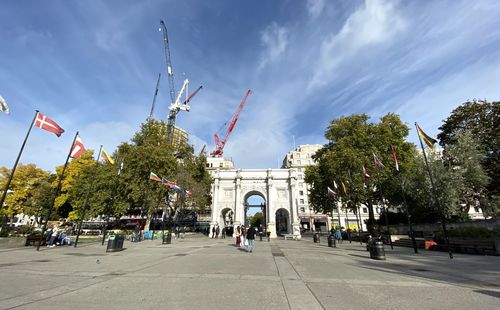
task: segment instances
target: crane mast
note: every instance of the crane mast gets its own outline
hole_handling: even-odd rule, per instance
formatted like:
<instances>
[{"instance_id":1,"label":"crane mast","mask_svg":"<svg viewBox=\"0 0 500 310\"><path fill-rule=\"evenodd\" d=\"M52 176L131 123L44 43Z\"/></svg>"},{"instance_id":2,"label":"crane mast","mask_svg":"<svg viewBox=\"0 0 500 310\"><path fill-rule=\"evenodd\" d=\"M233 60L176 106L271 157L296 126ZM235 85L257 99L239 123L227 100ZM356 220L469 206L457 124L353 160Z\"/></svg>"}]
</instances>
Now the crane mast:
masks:
<instances>
[{"instance_id":1,"label":"crane mast","mask_svg":"<svg viewBox=\"0 0 500 310\"><path fill-rule=\"evenodd\" d=\"M176 94L175 87L173 76L173 69L171 61L169 42L167 29L163 20L160 20L160 31L162 31L163 35L164 52L167 66L167 74L168 78L169 90L171 102L169 108L168 120L167 133L167 138L170 145L173 141L173 131L175 126L177 114L181 111L189 112L190 110L189 101L202 89L202 85L194 92L188 96L188 92L189 80L187 79L184 80L183 85L176 98ZM181 97L185 93L185 99L181 104Z\"/></svg>"},{"instance_id":2,"label":"crane mast","mask_svg":"<svg viewBox=\"0 0 500 310\"><path fill-rule=\"evenodd\" d=\"M240 103L227 129L223 139L221 141L217 134L218 133L214 134L214 138L216 146L216 149L211 152L210 155L212 157L222 157L224 147L228 140L239 118L241 112L244 107L249 96L252 92L252 91L253 90L249 89L248 90L243 98Z\"/></svg>"},{"instance_id":3,"label":"crane mast","mask_svg":"<svg viewBox=\"0 0 500 310\"><path fill-rule=\"evenodd\" d=\"M156 85L156 89L154 95L151 110L148 119L149 120L153 118L154 108L155 108L155 104L159 89L159 85L161 77L161 73L159 73L159 74Z\"/></svg>"},{"instance_id":4,"label":"crane mast","mask_svg":"<svg viewBox=\"0 0 500 310\"><path fill-rule=\"evenodd\" d=\"M169 45L168 34L167 29L163 20L160 20L160 31L162 31L163 37L164 51L167 67L167 72L169 88L169 91L171 99L171 104L173 104L175 99L175 86L173 76L173 69L171 61L170 49Z\"/></svg>"}]
</instances>

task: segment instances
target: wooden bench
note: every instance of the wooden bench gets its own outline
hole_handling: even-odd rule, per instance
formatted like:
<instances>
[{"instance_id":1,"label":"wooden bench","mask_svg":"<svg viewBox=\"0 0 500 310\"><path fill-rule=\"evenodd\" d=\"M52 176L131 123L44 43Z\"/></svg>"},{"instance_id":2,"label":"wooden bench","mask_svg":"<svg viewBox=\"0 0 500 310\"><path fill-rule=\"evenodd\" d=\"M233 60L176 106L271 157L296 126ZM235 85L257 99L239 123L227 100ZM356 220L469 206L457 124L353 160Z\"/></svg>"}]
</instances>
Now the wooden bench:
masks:
<instances>
[{"instance_id":1,"label":"wooden bench","mask_svg":"<svg viewBox=\"0 0 500 310\"><path fill-rule=\"evenodd\" d=\"M466 239L450 238L449 243L450 241L450 247L453 252L473 254L481 254L485 255L490 254L496 254L495 244L495 240L479 239ZM442 243L430 249L435 249L445 251L447 250L446 244Z\"/></svg>"},{"instance_id":2,"label":"wooden bench","mask_svg":"<svg viewBox=\"0 0 500 310\"><path fill-rule=\"evenodd\" d=\"M284 236L284 240L290 239L297 240L298 240L298 236L297 235L289 234L285 234Z\"/></svg>"},{"instance_id":3,"label":"wooden bench","mask_svg":"<svg viewBox=\"0 0 500 310\"><path fill-rule=\"evenodd\" d=\"M41 238L41 235L29 235L26 237L26 241L25 246L37 246L37 245ZM42 238L42 241L41 246L47 245L46 244L46 238Z\"/></svg>"}]
</instances>

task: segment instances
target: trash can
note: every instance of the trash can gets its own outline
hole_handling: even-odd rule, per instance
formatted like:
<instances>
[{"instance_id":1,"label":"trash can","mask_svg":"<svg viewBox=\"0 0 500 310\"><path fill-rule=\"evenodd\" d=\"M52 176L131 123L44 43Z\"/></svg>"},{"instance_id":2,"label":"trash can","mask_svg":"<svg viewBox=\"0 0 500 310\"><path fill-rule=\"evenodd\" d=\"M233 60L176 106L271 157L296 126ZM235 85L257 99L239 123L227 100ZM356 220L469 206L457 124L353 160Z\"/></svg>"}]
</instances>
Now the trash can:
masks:
<instances>
[{"instance_id":1,"label":"trash can","mask_svg":"<svg viewBox=\"0 0 500 310\"><path fill-rule=\"evenodd\" d=\"M314 243L320 243L320 234L318 233L314 233L313 238Z\"/></svg>"},{"instance_id":2,"label":"trash can","mask_svg":"<svg viewBox=\"0 0 500 310\"><path fill-rule=\"evenodd\" d=\"M170 231L166 231L163 235L162 245L163 244L171 244L171 240L172 236Z\"/></svg>"},{"instance_id":3,"label":"trash can","mask_svg":"<svg viewBox=\"0 0 500 310\"><path fill-rule=\"evenodd\" d=\"M336 240L334 236L333 235L329 235L328 238L328 247L336 247Z\"/></svg>"},{"instance_id":4,"label":"trash can","mask_svg":"<svg viewBox=\"0 0 500 310\"><path fill-rule=\"evenodd\" d=\"M110 235L108 239L108 242L106 252L111 252L122 251L123 249L123 245L125 238L125 236L123 235Z\"/></svg>"},{"instance_id":5,"label":"trash can","mask_svg":"<svg viewBox=\"0 0 500 310\"><path fill-rule=\"evenodd\" d=\"M384 245L382 241L380 240L378 240L371 243L370 244L370 258L378 260L384 260L386 259L385 254Z\"/></svg>"}]
</instances>

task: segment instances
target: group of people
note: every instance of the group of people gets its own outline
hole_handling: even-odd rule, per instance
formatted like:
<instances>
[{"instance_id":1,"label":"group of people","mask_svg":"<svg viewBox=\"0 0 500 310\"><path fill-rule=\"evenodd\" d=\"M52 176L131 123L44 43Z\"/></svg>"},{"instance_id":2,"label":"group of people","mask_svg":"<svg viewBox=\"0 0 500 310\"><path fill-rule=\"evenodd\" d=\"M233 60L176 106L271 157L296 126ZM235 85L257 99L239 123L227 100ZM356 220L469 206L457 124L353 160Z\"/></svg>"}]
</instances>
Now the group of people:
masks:
<instances>
[{"instance_id":1,"label":"group of people","mask_svg":"<svg viewBox=\"0 0 500 310\"><path fill-rule=\"evenodd\" d=\"M220 225L216 225L212 227L212 233L211 238L219 238L219 234L222 239L223 239L226 237L227 233L227 227L222 228L222 231L219 226Z\"/></svg>"},{"instance_id":2,"label":"group of people","mask_svg":"<svg viewBox=\"0 0 500 310\"><path fill-rule=\"evenodd\" d=\"M246 246L249 253L252 253L255 247L255 238L256 234L259 230L251 225L248 229L244 226L237 226L235 231L236 245L236 246L241 248L242 247Z\"/></svg>"},{"instance_id":3,"label":"group of people","mask_svg":"<svg viewBox=\"0 0 500 310\"><path fill-rule=\"evenodd\" d=\"M48 238L47 247L51 247L67 245L71 245L71 240L65 230L60 230L57 225L52 226L54 227L48 229L47 234L48 234Z\"/></svg>"}]
</instances>

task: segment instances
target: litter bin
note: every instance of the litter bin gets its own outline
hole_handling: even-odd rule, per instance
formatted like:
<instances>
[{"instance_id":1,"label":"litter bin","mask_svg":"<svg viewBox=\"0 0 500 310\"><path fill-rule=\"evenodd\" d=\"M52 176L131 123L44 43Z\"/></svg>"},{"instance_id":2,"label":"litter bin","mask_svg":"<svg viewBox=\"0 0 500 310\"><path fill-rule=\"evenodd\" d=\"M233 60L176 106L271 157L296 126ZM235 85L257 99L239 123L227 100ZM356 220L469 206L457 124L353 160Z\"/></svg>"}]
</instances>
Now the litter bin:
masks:
<instances>
[{"instance_id":1,"label":"litter bin","mask_svg":"<svg viewBox=\"0 0 500 310\"><path fill-rule=\"evenodd\" d=\"M320 234L318 233L314 233L313 238L314 243L320 243Z\"/></svg>"},{"instance_id":2,"label":"litter bin","mask_svg":"<svg viewBox=\"0 0 500 310\"><path fill-rule=\"evenodd\" d=\"M336 247L336 240L334 236L333 235L329 235L328 238L328 247Z\"/></svg>"},{"instance_id":3,"label":"litter bin","mask_svg":"<svg viewBox=\"0 0 500 310\"><path fill-rule=\"evenodd\" d=\"M371 241L369 251L370 249L370 258L378 260L384 260L386 259L385 254L384 245L382 241L381 240L377 240L377 241L372 242Z\"/></svg>"},{"instance_id":4,"label":"litter bin","mask_svg":"<svg viewBox=\"0 0 500 310\"><path fill-rule=\"evenodd\" d=\"M171 240L172 236L170 231L166 231L163 235L162 245L163 244L171 244Z\"/></svg>"},{"instance_id":5,"label":"litter bin","mask_svg":"<svg viewBox=\"0 0 500 310\"><path fill-rule=\"evenodd\" d=\"M125 238L125 236L123 235L110 235L108 241L106 252L114 252L123 250L123 245Z\"/></svg>"}]
</instances>

